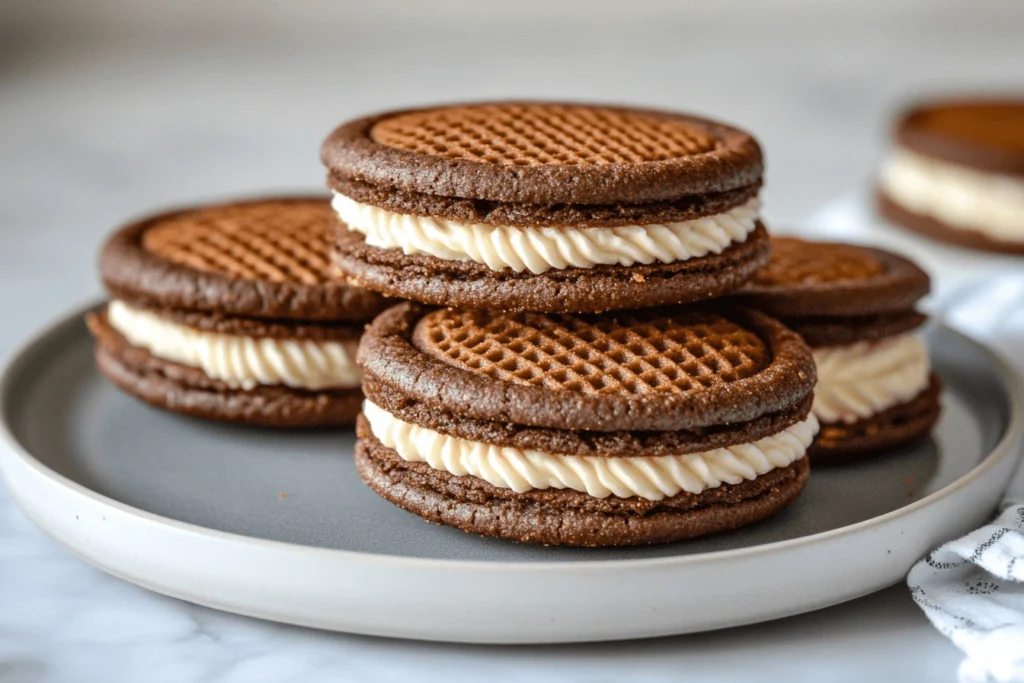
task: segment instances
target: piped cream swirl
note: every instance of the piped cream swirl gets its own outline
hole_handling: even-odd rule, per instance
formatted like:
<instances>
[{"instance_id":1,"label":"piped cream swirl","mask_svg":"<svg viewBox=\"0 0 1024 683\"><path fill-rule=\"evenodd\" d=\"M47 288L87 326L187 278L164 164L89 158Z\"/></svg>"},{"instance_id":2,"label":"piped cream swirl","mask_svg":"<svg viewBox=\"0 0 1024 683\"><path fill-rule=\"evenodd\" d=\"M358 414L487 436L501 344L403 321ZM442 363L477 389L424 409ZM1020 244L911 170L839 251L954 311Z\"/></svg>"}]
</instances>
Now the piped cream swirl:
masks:
<instances>
[{"instance_id":1,"label":"piped cream swirl","mask_svg":"<svg viewBox=\"0 0 1024 683\"><path fill-rule=\"evenodd\" d=\"M758 222L759 201L755 198L724 213L680 222L607 228L521 227L464 223L433 217L402 214L359 202L335 192L332 204L340 219L352 229L365 235L367 244L377 247L402 249L405 254L425 254L447 260L470 260L484 264L493 271L511 269L516 272L529 271L536 274L570 267L589 268L602 264L634 265L658 262L669 263L721 253L732 243L745 241Z\"/></svg>"},{"instance_id":2,"label":"piped cream swirl","mask_svg":"<svg viewBox=\"0 0 1024 683\"><path fill-rule=\"evenodd\" d=\"M222 381L230 387L248 390L260 385L282 385L309 390L358 387L362 375L354 359L359 340L325 341L299 339L255 338L202 331L172 321L146 310L135 308L122 301L114 300L108 305L107 316L110 325L119 332L133 345L145 349L158 358L201 369L207 376Z\"/></svg>"},{"instance_id":3,"label":"piped cream swirl","mask_svg":"<svg viewBox=\"0 0 1024 683\"><path fill-rule=\"evenodd\" d=\"M813 411L823 423L852 423L914 398L929 385L931 369L927 348L923 340L913 332L874 342L865 341L849 345L812 349L817 368L818 383L815 389Z\"/></svg>"},{"instance_id":4,"label":"piped cream swirl","mask_svg":"<svg viewBox=\"0 0 1024 683\"><path fill-rule=\"evenodd\" d=\"M571 456L485 444L443 434L401 420L367 399L362 409L374 435L383 445L396 451L400 457L409 462L424 462L432 468L458 476L475 476L499 488L508 488L520 493L536 489L572 489L599 498L614 496L624 498L636 496L655 501L676 495L683 491L696 494L708 489L753 479L774 469L787 466L803 457L818 430L818 422L813 414L783 431L751 443L674 456L632 457Z\"/></svg>"}]
</instances>

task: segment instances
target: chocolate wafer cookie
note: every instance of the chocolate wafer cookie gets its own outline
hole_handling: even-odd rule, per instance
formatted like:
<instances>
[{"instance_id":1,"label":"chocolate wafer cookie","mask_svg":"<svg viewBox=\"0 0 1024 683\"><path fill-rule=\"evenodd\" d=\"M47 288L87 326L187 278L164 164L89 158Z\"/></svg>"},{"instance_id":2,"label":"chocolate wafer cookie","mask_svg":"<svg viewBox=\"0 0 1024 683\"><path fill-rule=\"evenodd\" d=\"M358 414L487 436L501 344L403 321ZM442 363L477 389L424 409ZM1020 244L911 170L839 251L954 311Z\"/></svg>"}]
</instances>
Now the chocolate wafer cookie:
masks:
<instances>
[{"instance_id":1,"label":"chocolate wafer cookie","mask_svg":"<svg viewBox=\"0 0 1024 683\"><path fill-rule=\"evenodd\" d=\"M334 217L326 198L270 198L187 209L146 218L113 233L101 252L100 270L111 300L103 309L88 316L88 324L96 340L96 361L101 371L123 390L155 406L192 416L279 427L332 427L354 422L362 397L355 353L365 322L386 306L381 296L335 282L329 254L329 230Z\"/></svg>"},{"instance_id":2,"label":"chocolate wafer cookie","mask_svg":"<svg viewBox=\"0 0 1024 683\"><path fill-rule=\"evenodd\" d=\"M879 192L879 211L893 223L937 239L974 248L1024 254L1024 99L1012 100L981 99L952 101L946 100L921 102L900 117L895 130L895 148L882 171Z\"/></svg>"},{"instance_id":3,"label":"chocolate wafer cookie","mask_svg":"<svg viewBox=\"0 0 1024 683\"><path fill-rule=\"evenodd\" d=\"M550 545L615 546L670 542L728 530L763 519L789 505L800 493L810 472L804 454L818 428L810 409L815 373L810 351L799 337L762 313L721 305L597 314L509 313L436 309L406 302L384 312L368 329L359 350L367 398L358 425L357 468L365 482L383 498L430 521L489 536Z\"/></svg>"},{"instance_id":4,"label":"chocolate wafer cookie","mask_svg":"<svg viewBox=\"0 0 1024 683\"><path fill-rule=\"evenodd\" d=\"M813 349L818 376L813 409L821 424L821 431L810 453L814 463L837 462L874 454L927 437L939 414L939 379L931 370L927 347L916 331L927 319L914 309L917 301L929 292L929 277L909 260L879 249L844 244L809 242L791 238L773 238L772 260L738 296L744 302L777 317L803 337Z\"/></svg>"},{"instance_id":5,"label":"chocolate wafer cookie","mask_svg":"<svg viewBox=\"0 0 1024 683\"><path fill-rule=\"evenodd\" d=\"M572 104L506 102L391 112L352 121L337 128L323 143L321 153L339 217L336 262L351 282L386 294L430 304L551 312L590 312L690 302L719 296L740 286L768 259L768 239L759 218L758 196L762 173L762 152L751 135L719 123L672 112Z\"/></svg>"}]
</instances>

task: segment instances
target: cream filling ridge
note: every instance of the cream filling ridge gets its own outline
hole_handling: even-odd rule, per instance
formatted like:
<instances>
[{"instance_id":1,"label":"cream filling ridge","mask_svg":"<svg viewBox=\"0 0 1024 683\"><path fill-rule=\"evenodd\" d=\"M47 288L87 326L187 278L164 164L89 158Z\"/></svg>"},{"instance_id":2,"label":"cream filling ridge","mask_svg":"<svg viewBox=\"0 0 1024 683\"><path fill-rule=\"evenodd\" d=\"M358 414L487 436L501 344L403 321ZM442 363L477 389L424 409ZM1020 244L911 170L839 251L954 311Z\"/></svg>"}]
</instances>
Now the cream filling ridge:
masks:
<instances>
[{"instance_id":1,"label":"cream filling ridge","mask_svg":"<svg viewBox=\"0 0 1024 683\"><path fill-rule=\"evenodd\" d=\"M843 423L850 424L912 399L929 385L931 369L927 348L922 339L912 332L875 342L859 342L849 345L813 349L818 378L812 410L823 423Z\"/></svg>"},{"instance_id":2,"label":"cream filling ridge","mask_svg":"<svg viewBox=\"0 0 1024 683\"><path fill-rule=\"evenodd\" d=\"M458 476L475 476L499 488L508 488L520 493L536 489L574 489L598 498L613 496L624 498L636 496L655 501L674 496L683 491L695 494L727 483L734 484L753 479L773 469L787 466L803 457L818 430L818 422L813 414L783 431L751 443L675 456L645 457L606 457L561 455L486 444L441 434L432 430L403 421L366 399L362 410L374 435L384 446L394 449L405 461L425 463L434 469Z\"/></svg>"},{"instance_id":3,"label":"cream filling ridge","mask_svg":"<svg viewBox=\"0 0 1024 683\"><path fill-rule=\"evenodd\" d=\"M132 307L122 301L110 301L107 311L108 322L133 345L145 349L158 358L201 369L209 377L222 381L232 388L252 389L259 385L285 385L295 388L311 390L359 387L362 373L354 360L359 340L327 341L245 337L198 330L161 317L152 312Z\"/></svg>"},{"instance_id":4,"label":"cream filling ridge","mask_svg":"<svg viewBox=\"0 0 1024 683\"><path fill-rule=\"evenodd\" d=\"M912 212L932 217L951 227L976 231L998 240L1024 242L1024 178L979 171L967 167L927 158L905 150L897 150L883 169L881 182L883 190L894 201Z\"/></svg>"},{"instance_id":5,"label":"cream filling ridge","mask_svg":"<svg viewBox=\"0 0 1024 683\"><path fill-rule=\"evenodd\" d=\"M365 235L368 245L383 248L400 248L406 254L426 254L446 260L470 260L485 264L494 272L509 268L516 272L529 271L536 274L569 267L588 268L601 264L635 265L658 262L669 263L721 253L733 242L743 242L756 227L760 202L755 198L724 213L681 222L608 228L520 227L462 223L439 218L398 213L358 202L340 193L335 193L332 204L340 219L351 228Z\"/></svg>"}]
</instances>

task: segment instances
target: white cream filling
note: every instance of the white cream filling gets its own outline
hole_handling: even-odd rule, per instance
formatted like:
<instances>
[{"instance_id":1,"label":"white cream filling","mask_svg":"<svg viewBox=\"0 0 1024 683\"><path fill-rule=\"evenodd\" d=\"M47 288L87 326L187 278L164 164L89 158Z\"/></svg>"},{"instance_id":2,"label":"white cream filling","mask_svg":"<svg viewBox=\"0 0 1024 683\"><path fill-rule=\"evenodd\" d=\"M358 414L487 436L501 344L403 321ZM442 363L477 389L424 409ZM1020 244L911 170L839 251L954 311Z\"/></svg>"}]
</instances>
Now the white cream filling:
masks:
<instances>
[{"instance_id":1,"label":"white cream filling","mask_svg":"<svg viewBox=\"0 0 1024 683\"><path fill-rule=\"evenodd\" d=\"M601 264L631 265L658 262L669 263L721 253L733 242L743 242L756 227L759 205L757 198L721 214L680 222L607 228L519 227L464 223L437 218L397 213L359 202L335 192L332 204L340 219L352 229L365 235L367 244L377 247L402 249L405 254L425 254L447 260L470 260L485 264L494 272L509 268L517 272L543 273L548 270L571 267L588 268Z\"/></svg>"},{"instance_id":2,"label":"white cream filling","mask_svg":"<svg viewBox=\"0 0 1024 683\"><path fill-rule=\"evenodd\" d=\"M813 410L822 423L852 423L912 399L929 385L931 369L927 348L923 340L913 332L874 342L860 342L850 345L812 349L817 368L818 380L815 390Z\"/></svg>"},{"instance_id":3,"label":"white cream filling","mask_svg":"<svg viewBox=\"0 0 1024 683\"><path fill-rule=\"evenodd\" d=\"M554 488L581 491L598 498L638 496L650 500L661 500L684 491L695 494L725 484L734 484L753 479L773 469L787 466L803 457L818 430L818 422L813 414L783 431L751 443L675 456L643 457L607 457L562 455L486 444L446 435L403 421L367 399L362 409L374 435L384 446L394 449L405 461L425 463L434 469L458 476L475 476L497 487L508 488L520 493L536 489Z\"/></svg>"},{"instance_id":4,"label":"white cream filling","mask_svg":"<svg viewBox=\"0 0 1024 683\"><path fill-rule=\"evenodd\" d=\"M1002 241L1024 241L1024 177L988 173L955 164L932 159L904 150L896 150L884 168L881 180L882 189L895 202L912 212L932 217L951 227L972 230Z\"/></svg>"},{"instance_id":5,"label":"white cream filling","mask_svg":"<svg viewBox=\"0 0 1024 683\"><path fill-rule=\"evenodd\" d=\"M259 385L285 385L295 388L313 390L359 387L362 373L354 360L359 340L329 341L245 337L198 330L161 317L152 312L132 307L122 301L114 300L107 307L108 322L133 345L145 349L158 358L201 369L209 377L222 381L232 388L251 389Z\"/></svg>"}]
</instances>

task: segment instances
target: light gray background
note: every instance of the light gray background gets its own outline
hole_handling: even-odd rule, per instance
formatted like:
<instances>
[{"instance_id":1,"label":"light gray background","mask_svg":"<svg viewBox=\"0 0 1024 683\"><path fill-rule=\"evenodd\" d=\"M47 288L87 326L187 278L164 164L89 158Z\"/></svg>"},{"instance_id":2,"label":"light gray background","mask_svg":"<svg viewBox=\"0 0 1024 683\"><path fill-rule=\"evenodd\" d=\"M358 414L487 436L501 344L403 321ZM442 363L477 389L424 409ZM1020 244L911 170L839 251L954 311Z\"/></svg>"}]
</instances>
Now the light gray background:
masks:
<instances>
[{"instance_id":1,"label":"light gray background","mask_svg":"<svg viewBox=\"0 0 1024 683\"><path fill-rule=\"evenodd\" d=\"M758 133L768 155L767 216L777 226L793 225L836 196L863 187L871 178L893 107L910 95L937 89L1024 86L1024 3L989 0L717 2L480 1L402 2L182 3L30 2L0 4L0 302L0 355L6 356L28 332L99 292L94 271L94 250L106 232L131 215L180 202L282 189L306 189L321 186L316 147L332 125L354 114L385 107L449 99L521 96L627 101L689 109L729 119ZM27 523L0 493L0 680L252 681L459 679L532 680L540 674L574 680L770 679L787 680L953 680L959 653L931 629L900 587L807 617L719 633L646 642L567 648L463 648L320 634L220 614L150 594L102 575L66 555Z\"/></svg>"}]
</instances>

